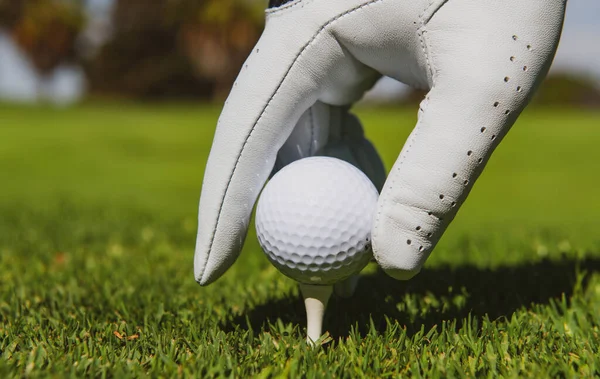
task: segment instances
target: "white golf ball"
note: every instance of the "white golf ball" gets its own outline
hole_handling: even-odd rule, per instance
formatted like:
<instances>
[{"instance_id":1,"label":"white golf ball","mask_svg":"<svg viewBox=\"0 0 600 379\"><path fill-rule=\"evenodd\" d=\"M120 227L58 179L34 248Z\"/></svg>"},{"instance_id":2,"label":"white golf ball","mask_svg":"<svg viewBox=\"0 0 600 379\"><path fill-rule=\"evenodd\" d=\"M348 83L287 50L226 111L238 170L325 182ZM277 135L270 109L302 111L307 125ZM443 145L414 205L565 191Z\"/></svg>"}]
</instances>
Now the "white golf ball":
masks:
<instances>
[{"instance_id":1,"label":"white golf ball","mask_svg":"<svg viewBox=\"0 0 600 379\"><path fill-rule=\"evenodd\" d=\"M311 157L296 161L283 168L266 185L258 202L256 216L256 227L259 243L270 261L285 275L302 283L329 285L345 279L363 269L372 257L371 244L371 232L378 196L378 192L367 176L356 167L340 159L328 157Z\"/></svg>"}]
</instances>

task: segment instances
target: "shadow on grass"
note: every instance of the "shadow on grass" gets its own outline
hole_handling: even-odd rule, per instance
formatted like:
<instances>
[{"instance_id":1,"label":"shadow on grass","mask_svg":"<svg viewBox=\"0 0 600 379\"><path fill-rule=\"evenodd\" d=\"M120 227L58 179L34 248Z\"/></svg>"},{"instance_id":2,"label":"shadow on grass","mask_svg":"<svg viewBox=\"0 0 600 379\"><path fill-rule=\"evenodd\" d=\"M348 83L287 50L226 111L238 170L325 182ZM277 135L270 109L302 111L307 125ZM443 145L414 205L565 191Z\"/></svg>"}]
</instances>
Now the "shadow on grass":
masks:
<instances>
[{"instance_id":1,"label":"shadow on grass","mask_svg":"<svg viewBox=\"0 0 600 379\"><path fill-rule=\"evenodd\" d=\"M480 318L486 315L493 320L504 316L510 317L515 310L533 303L543 304L554 298L559 298L564 294L569 297L573 292L578 270L589 272L600 271L600 257L582 260L545 261L515 266L505 266L492 269L482 269L474 266L444 267L426 269L408 282L395 281L380 270L374 274L362 276L356 293L351 299L341 299L333 296L329 303L323 327L335 338L348 336L351 326L356 325L362 335L367 333L371 320L378 332L383 333L387 327L386 318L397 320L401 325L405 325L408 333L413 334L423 327L428 330L446 320L460 320L470 315ZM305 313L302 300L297 297L291 297L265 303L229 321L222 327L229 332L237 327L246 328L249 320L251 328L258 331L278 319L300 325L305 325Z\"/></svg>"}]
</instances>

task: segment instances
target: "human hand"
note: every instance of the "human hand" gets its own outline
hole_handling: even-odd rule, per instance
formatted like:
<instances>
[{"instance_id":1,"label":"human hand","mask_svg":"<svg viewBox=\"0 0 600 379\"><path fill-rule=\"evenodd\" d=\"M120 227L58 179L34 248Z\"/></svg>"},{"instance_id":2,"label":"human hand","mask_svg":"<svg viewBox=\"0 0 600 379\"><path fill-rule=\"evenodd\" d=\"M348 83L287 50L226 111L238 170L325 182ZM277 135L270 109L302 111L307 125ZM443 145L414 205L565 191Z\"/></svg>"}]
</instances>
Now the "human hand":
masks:
<instances>
[{"instance_id":1,"label":"human hand","mask_svg":"<svg viewBox=\"0 0 600 379\"><path fill-rule=\"evenodd\" d=\"M372 231L373 256L386 273L397 279L406 280L417 274L460 207L496 147L514 123L550 67L562 29L566 0L296 0L268 10L265 30L243 67L223 108L206 168L199 208L199 223L194 265L196 281L204 286L219 278L235 262L243 245L254 203L275 165L285 165L295 158L294 147L303 146L296 157L321 153L351 159L379 185L383 182L382 167L374 148L363 138L359 122L347 111L381 75L387 75L414 87L430 90L420 107L418 122L383 185Z\"/></svg>"}]
</instances>

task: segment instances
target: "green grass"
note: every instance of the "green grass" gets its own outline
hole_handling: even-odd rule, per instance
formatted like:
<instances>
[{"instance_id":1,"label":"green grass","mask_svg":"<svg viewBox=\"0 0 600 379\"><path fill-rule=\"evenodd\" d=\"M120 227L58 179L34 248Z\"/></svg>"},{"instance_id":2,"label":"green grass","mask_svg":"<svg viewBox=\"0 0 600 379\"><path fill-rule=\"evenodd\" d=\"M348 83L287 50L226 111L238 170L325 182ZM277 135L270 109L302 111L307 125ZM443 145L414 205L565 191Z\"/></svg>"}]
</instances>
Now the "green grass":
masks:
<instances>
[{"instance_id":1,"label":"green grass","mask_svg":"<svg viewBox=\"0 0 600 379\"><path fill-rule=\"evenodd\" d=\"M559 110L527 110L495 154L468 200L420 275L408 282L395 282L370 265L354 298L350 300L331 299L324 324L329 333L321 348L309 349L303 340L304 312L296 285L273 269L260 251L252 229L241 258L221 280L205 289L194 283L192 267L198 197L205 162L219 110L213 107L116 105L91 104L65 110L0 106L0 377L62 377L66 376L233 377L384 377L404 375L419 377L590 377L600 375L600 222L599 177L600 113ZM358 109L389 169L415 121L416 111L383 109Z\"/></svg>"}]
</instances>

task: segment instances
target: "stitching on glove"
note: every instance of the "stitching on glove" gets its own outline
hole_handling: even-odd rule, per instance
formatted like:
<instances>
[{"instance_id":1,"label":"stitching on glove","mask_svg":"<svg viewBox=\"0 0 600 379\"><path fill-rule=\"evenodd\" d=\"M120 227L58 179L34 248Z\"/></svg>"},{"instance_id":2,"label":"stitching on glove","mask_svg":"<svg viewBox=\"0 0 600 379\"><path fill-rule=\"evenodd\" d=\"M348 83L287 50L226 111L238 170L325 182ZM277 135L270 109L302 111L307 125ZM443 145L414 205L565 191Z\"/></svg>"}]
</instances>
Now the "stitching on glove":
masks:
<instances>
[{"instance_id":1,"label":"stitching on glove","mask_svg":"<svg viewBox=\"0 0 600 379\"><path fill-rule=\"evenodd\" d=\"M435 84L434 76L436 72L432 61L430 58L430 53L431 49L425 37L426 29L427 24L437 12L449 0L430 0L422 12L418 17L418 23L419 27L417 33L426 62L427 68L431 81L430 93L434 88ZM414 142L417 138L422 122L422 116L418 121L412 135L405 152L399 159L397 166L399 171ZM435 216L432 211L426 211L420 208L396 202L396 205L410 206L412 208L418 209L422 212L426 213L440 222L443 222L443 218ZM373 238L375 241L377 235L382 206L379 206L375 222L376 227L373 232ZM387 187L387 190L391 191L397 182L395 177ZM419 252L426 250L422 245L418 249ZM434 233L428 233L426 237L430 238ZM373 253L377 260L378 256L373 248ZM425 107L429 99L429 95L425 100ZM452 207L456 207L456 202L452 201ZM408 245L411 245L410 240L407 240ZM440 195L442 200L444 195Z\"/></svg>"},{"instance_id":2,"label":"stitching on glove","mask_svg":"<svg viewBox=\"0 0 600 379\"><path fill-rule=\"evenodd\" d=\"M417 33L419 37L421 48L425 57L428 71L433 83L433 69L432 69L428 51L427 51L424 39L424 33L426 33L424 16L427 11L431 6L435 0L430 0L428 4L422 12L418 17L419 27Z\"/></svg>"},{"instance_id":3,"label":"stitching on glove","mask_svg":"<svg viewBox=\"0 0 600 379\"><path fill-rule=\"evenodd\" d=\"M430 53L431 49L430 45L426 39L425 36L427 32L426 28L427 24L433 17L442 6L447 3L448 0L430 0L429 2L422 12L418 17L418 21L419 27L417 31L417 35L418 35L423 53L425 57L427 68L432 83L434 82L434 78L436 71L433 64L432 60L430 58Z\"/></svg>"},{"instance_id":4,"label":"stitching on glove","mask_svg":"<svg viewBox=\"0 0 600 379\"><path fill-rule=\"evenodd\" d=\"M427 24L444 4L450 0L430 0L430 2L428 5L424 10L419 17L419 19L423 20L423 25ZM432 8L432 5L436 5L434 6Z\"/></svg>"},{"instance_id":5,"label":"stitching on glove","mask_svg":"<svg viewBox=\"0 0 600 379\"><path fill-rule=\"evenodd\" d=\"M213 229L209 245L200 276L200 281L203 280L211 253L214 241L219 224L220 218L227 194L243 153L257 125L265 113L272 101L279 91L297 61L306 50L326 28L330 26L344 17L374 4L383 2L385 0L372 0L362 4L336 16L324 24L316 32L300 50L288 68L279 84L269 99L253 125L243 144L227 184L225 193L223 195L217 216L217 220ZM296 3L291 3L289 7L299 4L303 1L300 0ZM278 7L274 11L280 10ZM306 0L307 2L312 0Z\"/></svg>"},{"instance_id":6,"label":"stitching on glove","mask_svg":"<svg viewBox=\"0 0 600 379\"><path fill-rule=\"evenodd\" d=\"M420 130L421 123L422 118L420 118L417 123L409 141L406 142L409 143L404 154L401 156L396 170L399 170L406 157L418 135ZM382 211L381 211L383 204L380 204L378 208L377 214L375 220L375 227L373 231L372 239L374 244L378 234L379 228ZM386 186L388 191L392 191L398 178L394 177L389 185ZM407 204L396 202L396 206L397 205L405 206L423 211L423 210L417 207ZM377 261L379 261L379 256L373 247L373 254ZM389 201L388 198L384 200Z\"/></svg>"}]
</instances>

